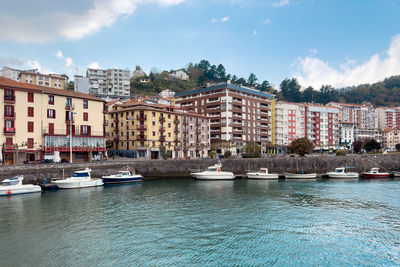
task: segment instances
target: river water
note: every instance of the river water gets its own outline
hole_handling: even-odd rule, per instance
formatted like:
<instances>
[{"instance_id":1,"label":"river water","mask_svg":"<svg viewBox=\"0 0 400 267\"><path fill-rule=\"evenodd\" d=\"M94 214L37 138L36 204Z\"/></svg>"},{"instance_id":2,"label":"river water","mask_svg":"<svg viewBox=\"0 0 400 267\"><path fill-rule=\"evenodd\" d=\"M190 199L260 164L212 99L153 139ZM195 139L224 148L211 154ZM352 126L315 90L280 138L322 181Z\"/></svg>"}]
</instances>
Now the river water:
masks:
<instances>
[{"instance_id":1,"label":"river water","mask_svg":"<svg viewBox=\"0 0 400 267\"><path fill-rule=\"evenodd\" d=\"M400 265L400 181L332 181L302 182L242 180L232 181L197 181L189 179L161 180L146 180L138 184L57 191L0 198L0 266L190 266L275 265L279 266L318 265L342 266L347 265Z\"/></svg>"}]
</instances>

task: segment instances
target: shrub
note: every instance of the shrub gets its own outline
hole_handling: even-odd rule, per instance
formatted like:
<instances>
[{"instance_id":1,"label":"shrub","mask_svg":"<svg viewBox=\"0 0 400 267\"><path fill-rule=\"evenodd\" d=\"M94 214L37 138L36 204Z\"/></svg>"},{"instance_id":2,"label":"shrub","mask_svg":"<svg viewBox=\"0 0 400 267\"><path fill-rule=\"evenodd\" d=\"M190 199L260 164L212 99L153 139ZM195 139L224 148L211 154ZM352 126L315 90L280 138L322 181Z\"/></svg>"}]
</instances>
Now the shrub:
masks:
<instances>
[{"instance_id":1,"label":"shrub","mask_svg":"<svg viewBox=\"0 0 400 267\"><path fill-rule=\"evenodd\" d=\"M212 159L215 157L216 153L214 150L211 150L209 153L209 157Z\"/></svg>"},{"instance_id":2,"label":"shrub","mask_svg":"<svg viewBox=\"0 0 400 267\"><path fill-rule=\"evenodd\" d=\"M347 154L346 150L337 150L336 152L336 156L346 156Z\"/></svg>"},{"instance_id":3,"label":"shrub","mask_svg":"<svg viewBox=\"0 0 400 267\"><path fill-rule=\"evenodd\" d=\"M224 157L225 159L230 158L232 155L231 151L227 150L226 152L225 150Z\"/></svg>"},{"instance_id":4,"label":"shrub","mask_svg":"<svg viewBox=\"0 0 400 267\"><path fill-rule=\"evenodd\" d=\"M295 140L294 140L291 145L290 148L291 153L298 154L301 156L303 156L306 154L310 154L313 150L313 144L306 138L300 138Z\"/></svg>"}]
</instances>

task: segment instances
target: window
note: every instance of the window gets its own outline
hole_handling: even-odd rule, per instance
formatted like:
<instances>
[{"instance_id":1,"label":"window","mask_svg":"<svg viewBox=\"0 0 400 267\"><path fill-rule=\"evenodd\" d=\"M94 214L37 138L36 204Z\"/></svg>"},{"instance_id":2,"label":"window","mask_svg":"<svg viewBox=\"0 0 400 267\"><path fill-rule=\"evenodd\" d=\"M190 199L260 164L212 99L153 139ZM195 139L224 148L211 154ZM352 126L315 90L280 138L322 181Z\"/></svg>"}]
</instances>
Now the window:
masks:
<instances>
[{"instance_id":1,"label":"window","mask_svg":"<svg viewBox=\"0 0 400 267\"><path fill-rule=\"evenodd\" d=\"M172 118L171 117L170 113L169 115L168 113L168 119Z\"/></svg>"},{"instance_id":2,"label":"window","mask_svg":"<svg viewBox=\"0 0 400 267\"><path fill-rule=\"evenodd\" d=\"M54 123L49 123L48 128L48 133L50 134L54 134Z\"/></svg>"},{"instance_id":3,"label":"window","mask_svg":"<svg viewBox=\"0 0 400 267\"><path fill-rule=\"evenodd\" d=\"M88 100L84 99L83 102L83 107L84 109L88 109Z\"/></svg>"},{"instance_id":4,"label":"window","mask_svg":"<svg viewBox=\"0 0 400 267\"><path fill-rule=\"evenodd\" d=\"M81 134L84 135L91 135L91 126L85 125L81 125Z\"/></svg>"},{"instance_id":5,"label":"window","mask_svg":"<svg viewBox=\"0 0 400 267\"><path fill-rule=\"evenodd\" d=\"M68 122L73 121L73 113L70 111L66 111L66 121Z\"/></svg>"},{"instance_id":6,"label":"window","mask_svg":"<svg viewBox=\"0 0 400 267\"><path fill-rule=\"evenodd\" d=\"M27 141L27 147L29 148L33 148L34 146L34 139L32 138L28 138Z\"/></svg>"},{"instance_id":7,"label":"window","mask_svg":"<svg viewBox=\"0 0 400 267\"><path fill-rule=\"evenodd\" d=\"M152 126L155 126L155 121L152 121Z\"/></svg>"},{"instance_id":8,"label":"window","mask_svg":"<svg viewBox=\"0 0 400 267\"><path fill-rule=\"evenodd\" d=\"M156 134L154 130L152 133L153 136L156 136Z\"/></svg>"},{"instance_id":9,"label":"window","mask_svg":"<svg viewBox=\"0 0 400 267\"><path fill-rule=\"evenodd\" d=\"M28 122L27 127L28 125L28 132L34 132L34 122Z\"/></svg>"},{"instance_id":10,"label":"window","mask_svg":"<svg viewBox=\"0 0 400 267\"><path fill-rule=\"evenodd\" d=\"M28 107L28 117L34 117L34 107Z\"/></svg>"},{"instance_id":11,"label":"window","mask_svg":"<svg viewBox=\"0 0 400 267\"><path fill-rule=\"evenodd\" d=\"M83 114L83 119L84 121L88 121L88 114L89 113L85 112Z\"/></svg>"},{"instance_id":12,"label":"window","mask_svg":"<svg viewBox=\"0 0 400 267\"><path fill-rule=\"evenodd\" d=\"M8 146L12 146L13 144L13 138L6 138L6 142Z\"/></svg>"},{"instance_id":13,"label":"window","mask_svg":"<svg viewBox=\"0 0 400 267\"><path fill-rule=\"evenodd\" d=\"M48 97L48 104L50 105L54 105L54 96L50 95Z\"/></svg>"},{"instance_id":14,"label":"window","mask_svg":"<svg viewBox=\"0 0 400 267\"><path fill-rule=\"evenodd\" d=\"M171 128L171 123L168 123L168 128Z\"/></svg>"},{"instance_id":15,"label":"window","mask_svg":"<svg viewBox=\"0 0 400 267\"><path fill-rule=\"evenodd\" d=\"M5 105L5 116L10 117L15 117L14 111L14 107L15 106Z\"/></svg>"},{"instance_id":16,"label":"window","mask_svg":"<svg viewBox=\"0 0 400 267\"><path fill-rule=\"evenodd\" d=\"M12 90L5 90L5 100L15 100L15 98L14 91Z\"/></svg>"},{"instance_id":17,"label":"window","mask_svg":"<svg viewBox=\"0 0 400 267\"><path fill-rule=\"evenodd\" d=\"M34 102L34 93L30 92L28 92L28 102Z\"/></svg>"},{"instance_id":18,"label":"window","mask_svg":"<svg viewBox=\"0 0 400 267\"><path fill-rule=\"evenodd\" d=\"M168 137L171 137L171 133L168 133Z\"/></svg>"},{"instance_id":19,"label":"window","mask_svg":"<svg viewBox=\"0 0 400 267\"><path fill-rule=\"evenodd\" d=\"M155 117L155 112L152 112L152 117Z\"/></svg>"},{"instance_id":20,"label":"window","mask_svg":"<svg viewBox=\"0 0 400 267\"><path fill-rule=\"evenodd\" d=\"M52 109L48 109L47 112L47 118L56 118L56 111Z\"/></svg>"},{"instance_id":21,"label":"window","mask_svg":"<svg viewBox=\"0 0 400 267\"><path fill-rule=\"evenodd\" d=\"M66 107L72 108L72 99L70 98L66 98Z\"/></svg>"}]
</instances>

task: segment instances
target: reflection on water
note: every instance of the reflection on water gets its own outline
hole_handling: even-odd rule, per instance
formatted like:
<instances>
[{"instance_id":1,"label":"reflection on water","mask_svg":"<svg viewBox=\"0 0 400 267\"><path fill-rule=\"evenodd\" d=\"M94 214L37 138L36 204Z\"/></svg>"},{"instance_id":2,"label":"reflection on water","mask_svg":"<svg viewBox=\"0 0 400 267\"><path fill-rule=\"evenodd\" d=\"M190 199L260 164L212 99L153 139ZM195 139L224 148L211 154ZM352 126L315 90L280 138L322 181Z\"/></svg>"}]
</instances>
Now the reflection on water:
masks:
<instances>
[{"instance_id":1,"label":"reflection on water","mask_svg":"<svg viewBox=\"0 0 400 267\"><path fill-rule=\"evenodd\" d=\"M60 266L124 265L135 266L194 265L199 266L246 265L399 265L400 215L400 181L325 181L289 182L261 180L210 181L178 180L152 180L134 184L49 192L0 198L0 255L6 260L5 265Z\"/></svg>"}]
</instances>

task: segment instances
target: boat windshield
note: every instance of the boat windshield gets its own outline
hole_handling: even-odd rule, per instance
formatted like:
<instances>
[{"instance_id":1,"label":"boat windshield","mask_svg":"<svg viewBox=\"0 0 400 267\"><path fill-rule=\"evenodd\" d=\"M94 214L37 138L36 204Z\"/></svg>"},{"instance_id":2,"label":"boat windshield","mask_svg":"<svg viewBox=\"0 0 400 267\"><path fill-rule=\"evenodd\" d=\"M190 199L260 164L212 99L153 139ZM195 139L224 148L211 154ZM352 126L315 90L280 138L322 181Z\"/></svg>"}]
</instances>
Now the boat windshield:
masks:
<instances>
[{"instance_id":1,"label":"boat windshield","mask_svg":"<svg viewBox=\"0 0 400 267\"><path fill-rule=\"evenodd\" d=\"M343 173L344 170L342 168L338 168L340 169L337 169L337 173Z\"/></svg>"},{"instance_id":2,"label":"boat windshield","mask_svg":"<svg viewBox=\"0 0 400 267\"><path fill-rule=\"evenodd\" d=\"M1 185L3 186L7 186L16 185L18 184L19 180L18 178L9 178L11 179L7 179L7 181L2 181Z\"/></svg>"},{"instance_id":3,"label":"boat windshield","mask_svg":"<svg viewBox=\"0 0 400 267\"><path fill-rule=\"evenodd\" d=\"M89 177L89 173L87 172L78 172L80 173L75 173L71 176L74 177Z\"/></svg>"},{"instance_id":4,"label":"boat windshield","mask_svg":"<svg viewBox=\"0 0 400 267\"><path fill-rule=\"evenodd\" d=\"M209 170L208 171L212 172L216 172L218 170L216 168L212 167L207 169Z\"/></svg>"}]
</instances>

